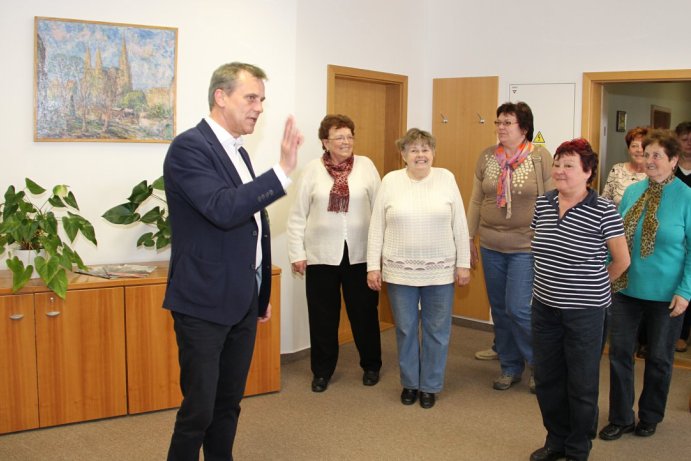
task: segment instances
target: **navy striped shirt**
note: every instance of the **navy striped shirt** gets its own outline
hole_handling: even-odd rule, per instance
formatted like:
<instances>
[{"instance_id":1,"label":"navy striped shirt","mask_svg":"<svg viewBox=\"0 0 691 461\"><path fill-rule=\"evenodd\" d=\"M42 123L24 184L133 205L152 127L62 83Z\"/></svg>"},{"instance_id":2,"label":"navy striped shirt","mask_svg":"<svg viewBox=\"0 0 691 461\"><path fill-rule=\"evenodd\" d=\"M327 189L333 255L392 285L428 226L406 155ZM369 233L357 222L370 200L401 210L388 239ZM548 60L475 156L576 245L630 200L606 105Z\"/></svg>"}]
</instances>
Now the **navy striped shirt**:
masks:
<instances>
[{"instance_id":1,"label":"navy striped shirt","mask_svg":"<svg viewBox=\"0 0 691 461\"><path fill-rule=\"evenodd\" d=\"M565 309L574 308L603 308L611 305L611 286L606 268L607 252L606 240L624 235L623 222L613 203L598 196L594 190L589 189L588 195L578 204L567 211L562 218L559 218L558 192L554 189L537 198L531 228L535 231L532 243L535 271L533 295L536 299L548 306Z\"/></svg>"}]
</instances>

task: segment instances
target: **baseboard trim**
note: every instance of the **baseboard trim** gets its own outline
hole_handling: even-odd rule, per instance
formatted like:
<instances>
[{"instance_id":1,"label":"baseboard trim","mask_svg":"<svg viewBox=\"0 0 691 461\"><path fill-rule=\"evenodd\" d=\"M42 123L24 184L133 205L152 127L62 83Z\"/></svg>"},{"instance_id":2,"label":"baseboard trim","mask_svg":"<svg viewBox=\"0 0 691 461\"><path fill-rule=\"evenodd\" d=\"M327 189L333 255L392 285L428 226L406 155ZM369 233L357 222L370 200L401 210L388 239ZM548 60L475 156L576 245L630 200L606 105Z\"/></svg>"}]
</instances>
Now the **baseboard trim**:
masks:
<instances>
[{"instance_id":1,"label":"baseboard trim","mask_svg":"<svg viewBox=\"0 0 691 461\"><path fill-rule=\"evenodd\" d=\"M482 331L493 332L494 330L493 324L487 323L466 318L458 317L452 317L452 321L454 325L456 325L478 330Z\"/></svg>"}]
</instances>

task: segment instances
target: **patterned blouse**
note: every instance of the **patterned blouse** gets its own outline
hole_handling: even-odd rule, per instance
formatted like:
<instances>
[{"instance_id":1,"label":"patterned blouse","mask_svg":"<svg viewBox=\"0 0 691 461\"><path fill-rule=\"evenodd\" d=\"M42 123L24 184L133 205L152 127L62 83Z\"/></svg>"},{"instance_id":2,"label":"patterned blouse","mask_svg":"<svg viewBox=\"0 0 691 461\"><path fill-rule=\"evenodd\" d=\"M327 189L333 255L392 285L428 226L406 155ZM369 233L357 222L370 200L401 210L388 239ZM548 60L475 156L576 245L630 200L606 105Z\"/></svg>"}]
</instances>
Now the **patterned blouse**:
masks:
<instances>
[{"instance_id":1,"label":"patterned blouse","mask_svg":"<svg viewBox=\"0 0 691 461\"><path fill-rule=\"evenodd\" d=\"M629 169L625 166L629 163L625 162L626 163L619 163L614 165L609 173L604 187L600 196L614 202L614 204L618 206L627 187L646 178L647 176L644 172L638 173L629 171Z\"/></svg>"}]
</instances>

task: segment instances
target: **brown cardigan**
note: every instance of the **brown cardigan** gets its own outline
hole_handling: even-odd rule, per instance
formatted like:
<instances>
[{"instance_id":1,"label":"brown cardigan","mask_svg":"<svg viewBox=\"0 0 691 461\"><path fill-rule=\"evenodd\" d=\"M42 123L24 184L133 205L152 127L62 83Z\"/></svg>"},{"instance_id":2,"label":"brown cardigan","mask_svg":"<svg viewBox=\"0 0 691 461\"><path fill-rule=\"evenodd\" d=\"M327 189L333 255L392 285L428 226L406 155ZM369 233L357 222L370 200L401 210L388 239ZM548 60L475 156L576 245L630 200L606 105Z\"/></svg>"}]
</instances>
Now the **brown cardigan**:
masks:
<instances>
[{"instance_id":1,"label":"brown cardigan","mask_svg":"<svg viewBox=\"0 0 691 461\"><path fill-rule=\"evenodd\" d=\"M496 202L497 183L500 172L500 168L495 156L496 144L484 150L479 156L476 166L471 197L467 217L470 239L479 234L481 246L491 250L508 253L530 252L530 245L533 233L530 228L536 199L538 195L537 179L534 166L541 166L544 191L553 189L551 174L552 156L542 145L536 145L531 157L525 160L513 174L511 189L512 199L512 217L506 220L506 207L498 208ZM539 156L539 161L533 158Z\"/></svg>"}]
</instances>

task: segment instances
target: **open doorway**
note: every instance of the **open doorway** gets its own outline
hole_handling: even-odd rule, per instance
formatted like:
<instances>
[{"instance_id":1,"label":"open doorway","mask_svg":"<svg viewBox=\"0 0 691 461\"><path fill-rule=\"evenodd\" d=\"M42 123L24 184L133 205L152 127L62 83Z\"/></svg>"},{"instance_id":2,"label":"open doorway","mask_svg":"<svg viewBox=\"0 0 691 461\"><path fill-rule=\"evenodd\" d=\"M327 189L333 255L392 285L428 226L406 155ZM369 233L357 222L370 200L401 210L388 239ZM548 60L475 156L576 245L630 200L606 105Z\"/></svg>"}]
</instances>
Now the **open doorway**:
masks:
<instances>
[{"instance_id":1,"label":"open doorway","mask_svg":"<svg viewBox=\"0 0 691 461\"><path fill-rule=\"evenodd\" d=\"M624 125L624 131L617 132L615 124L606 122L617 118L609 116L611 112L621 110L616 107L608 107L609 95L614 91L622 92L622 89L628 87L632 89L634 85L665 83L674 82L688 84L691 91L691 69L682 69L680 70L601 72L583 73L583 82L582 111L581 135L589 140L595 151L602 154L597 185L602 183L608 171L608 166L616 162L617 153L608 148L607 141L608 135L614 138L621 138L619 142L624 143L623 138L627 129L636 126L631 123L641 123L641 118L629 117L627 112L626 117L629 122ZM610 146L616 145L610 142Z\"/></svg>"},{"instance_id":2,"label":"open doorway","mask_svg":"<svg viewBox=\"0 0 691 461\"><path fill-rule=\"evenodd\" d=\"M582 118L581 135L590 141L594 149L599 153L603 147L602 143L605 138L603 119L606 113L603 102L607 84L643 83L691 82L691 69L675 70L628 71L622 72L596 72L583 74ZM691 352L682 353L675 353L675 366L680 366L686 368L691 368ZM599 175L607 175L601 166ZM610 131L615 127L609 127Z\"/></svg>"}]
</instances>

